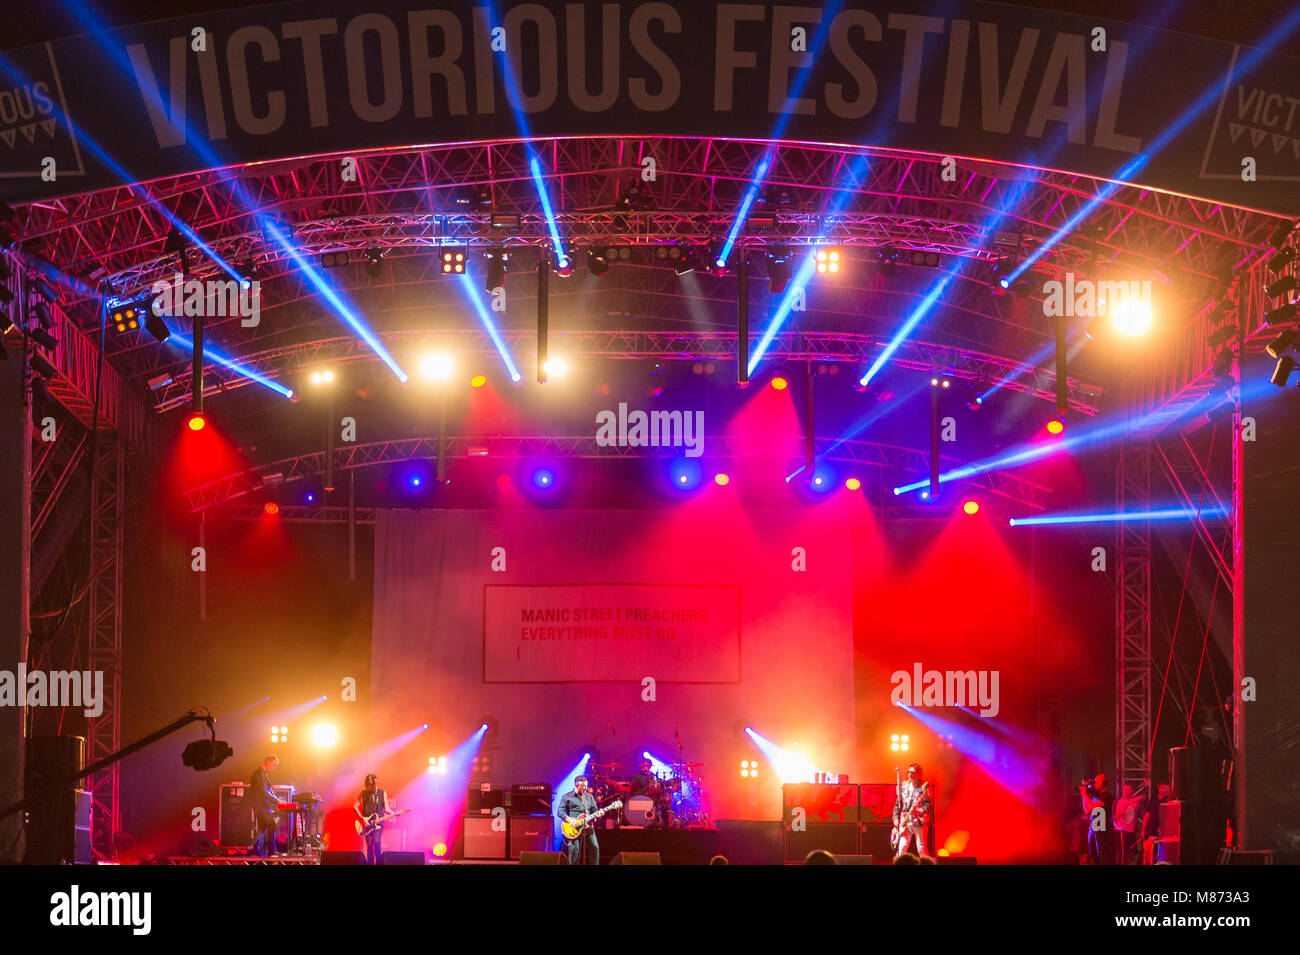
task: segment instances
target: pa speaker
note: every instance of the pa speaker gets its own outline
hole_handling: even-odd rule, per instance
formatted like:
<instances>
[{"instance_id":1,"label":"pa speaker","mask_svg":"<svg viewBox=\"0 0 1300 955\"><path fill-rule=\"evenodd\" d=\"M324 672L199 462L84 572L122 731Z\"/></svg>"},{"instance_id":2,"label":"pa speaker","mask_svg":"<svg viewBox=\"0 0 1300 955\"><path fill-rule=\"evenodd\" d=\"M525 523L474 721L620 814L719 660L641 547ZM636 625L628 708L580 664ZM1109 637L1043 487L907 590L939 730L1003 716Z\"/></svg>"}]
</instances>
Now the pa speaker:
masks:
<instances>
[{"instance_id":1,"label":"pa speaker","mask_svg":"<svg viewBox=\"0 0 1300 955\"><path fill-rule=\"evenodd\" d=\"M611 861L610 865L662 865L659 852L619 852Z\"/></svg>"},{"instance_id":2,"label":"pa speaker","mask_svg":"<svg viewBox=\"0 0 1300 955\"><path fill-rule=\"evenodd\" d=\"M365 865L365 853L361 851L335 851L327 850L322 852L320 865Z\"/></svg>"},{"instance_id":3,"label":"pa speaker","mask_svg":"<svg viewBox=\"0 0 1300 955\"><path fill-rule=\"evenodd\" d=\"M425 853L421 851L382 851L380 858L380 865L426 865Z\"/></svg>"},{"instance_id":4,"label":"pa speaker","mask_svg":"<svg viewBox=\"0 0 1300 955\"><path fill-rule=\"evenodd\" d=\"M519 857L519 865L568 865L567 854L563 852L522 851Z\"/></svg>"}]
</instances>

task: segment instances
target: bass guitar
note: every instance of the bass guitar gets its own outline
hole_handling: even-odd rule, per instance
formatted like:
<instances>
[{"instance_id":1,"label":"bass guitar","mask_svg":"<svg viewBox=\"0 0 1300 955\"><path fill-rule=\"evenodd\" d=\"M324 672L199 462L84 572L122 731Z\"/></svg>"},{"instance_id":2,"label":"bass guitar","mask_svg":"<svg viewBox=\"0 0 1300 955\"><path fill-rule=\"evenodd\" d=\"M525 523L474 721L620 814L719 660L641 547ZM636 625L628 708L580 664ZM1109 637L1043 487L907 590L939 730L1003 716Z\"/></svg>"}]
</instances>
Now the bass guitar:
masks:
<instances>
[{"instance_id":1,"label":"bass guitar","mask_svg":"<svg viewBox=\"0 0 1300 955\"><path fill-rule=\"evenodd\" d=\"M364 837L379 828L386 820L414 811L408 808L389 812L385 814L375 813L361 819L357 819L354 824L358 835Z\"/></svg>"},{"instance_id":2,"label":"bass guitar","mask_svg":"<svg viewBox=\"0 0 1300 955\"><path fill-rule=\"evenodd\" d=\"M578 816L579 825L575 826L566 821L562 821L562 831L566 839L576 839L590 828L591 822L608 812L621 808L623 804L621 800L616 801L592 813L585 813Z\"/></svg>"}]
</instances>

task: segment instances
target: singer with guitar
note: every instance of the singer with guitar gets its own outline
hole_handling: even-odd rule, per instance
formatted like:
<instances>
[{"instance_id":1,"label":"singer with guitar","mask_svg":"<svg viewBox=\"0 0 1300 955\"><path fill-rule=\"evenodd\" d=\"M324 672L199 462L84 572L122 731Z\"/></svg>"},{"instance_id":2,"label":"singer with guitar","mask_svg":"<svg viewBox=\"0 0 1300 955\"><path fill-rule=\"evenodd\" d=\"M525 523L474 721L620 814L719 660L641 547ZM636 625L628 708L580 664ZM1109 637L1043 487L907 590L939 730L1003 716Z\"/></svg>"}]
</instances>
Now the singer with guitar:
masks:
<instances>
[{"instance_id":1,"label":"singer with guitar","mask_svg":"<svg viewBox=\"0 0 1300 955\"><path fill-rule=\"evenodd\" d=\"M556 816L576 834L570 838L567 830L563 842L570 866L580 864L584 842L587 849L585 864L599 865L599 845L591 822L598 812L598 805L595 798L587 789L588 780L584 774L575 778L574 789L562 797L558 805Z\"/></svg>"},{"instance_id":2,"label":"singer with guitar","mask_svg":"<svg viewBox=\"0 0 1300 955\"><path fill-rule=\"evenodd\" d=\"M377 776L372 773L365 777L364 786L354 806L359 822L359 829L364 841L367 864L379 864L382 854L382 841L384 818L399 814L389 804L385 791L377 787Z\"/></svg>"},{"instance_id":3,"label":"singer with guitar","mask_svg":"<svg viewBox=\"0 0 1300 955\"><path fill-rule=\"evenodd\" d=\"M891 840L896 848L896 858L907 852L910 845L914 844L917 856L925 856L927 843L926 832L931 817L932 807L929 783L922 780L922 767L914 762L907 767L907 782L898 781L897 798L893 812L894 828Z\"/></svg>"}]
</instances>

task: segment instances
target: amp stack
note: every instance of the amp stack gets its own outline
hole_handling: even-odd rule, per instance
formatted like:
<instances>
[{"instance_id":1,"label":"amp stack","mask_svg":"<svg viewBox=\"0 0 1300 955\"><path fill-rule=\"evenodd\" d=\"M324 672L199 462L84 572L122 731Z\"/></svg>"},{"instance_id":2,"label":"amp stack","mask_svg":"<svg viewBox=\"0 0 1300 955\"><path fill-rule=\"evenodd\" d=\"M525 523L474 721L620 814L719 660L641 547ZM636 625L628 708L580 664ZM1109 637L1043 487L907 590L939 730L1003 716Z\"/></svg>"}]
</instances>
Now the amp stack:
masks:
<instances>
[{"instance_id":1,"label":"amp stack","mask_svg":"<svg viewBox=\"0 0 1300 955\"><path fill-rule=\"evenodd\" d=\"M463 817L462 842L463 858L479 860L518 860L522 852L551 851L554 838L554 825L552 813L552 786L547 783L514 784L506 789L496 784L483 783L470 786L467 796L467 811Z\"/></svg>"}]
</instances>

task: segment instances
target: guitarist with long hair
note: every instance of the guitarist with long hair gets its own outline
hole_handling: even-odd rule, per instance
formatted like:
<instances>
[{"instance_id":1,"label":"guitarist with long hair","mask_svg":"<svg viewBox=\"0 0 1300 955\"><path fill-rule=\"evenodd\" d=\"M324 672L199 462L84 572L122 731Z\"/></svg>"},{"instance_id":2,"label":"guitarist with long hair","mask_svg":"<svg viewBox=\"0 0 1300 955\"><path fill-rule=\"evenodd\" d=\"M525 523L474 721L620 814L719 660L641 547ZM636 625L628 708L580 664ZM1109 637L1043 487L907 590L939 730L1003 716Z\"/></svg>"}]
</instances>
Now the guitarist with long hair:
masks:
<instances>
[{"instance_id":1,"label":"guitarist with long hair","mask_svg":"<svg viewBox=\"0 0 1300 955\"><path fill-rule=\"evenodd\" d=\"M564 823L576 829L577 833L572 839L566 835L563 841L570 865L579 865L584 841L588 849L586 864L599 865L599 847L594 829L590 825L590 818L598 809L597 800L587 789L588 780L584 774L575 778L574 789L562 797L558 805L556 815Z\"/></svg>"},{"instance_id":2,"label":"guitarist with long hair","mask_svg":"<svg viewBox=\"0 0 1300 955\"><path fill-rule=\"evenodd\" d=\"M926 856L926 831L930 821L932 806L929 783L922 780L922 767L914 762L907 767L907 780L898 782L897 799L893 812L894 830L892 838L895 844L897 858L906 853L910 845L915 844L917 856Z\"/></svg>"},{"instance_id":3,"label":"guitarist with long hair","mask_svg":"<svg viewBox=\"0 0 1300 955\"><path fill-rule=\"evenodd\" d=\"M382 854L383 820L394 812L389 805L385 791L377 787L377 776L372 773L365 777L363 789L353 807L357 813L361 832L365 844L366 860L369 864L379 864Z\"/></svg>"}]
</instances>

